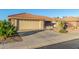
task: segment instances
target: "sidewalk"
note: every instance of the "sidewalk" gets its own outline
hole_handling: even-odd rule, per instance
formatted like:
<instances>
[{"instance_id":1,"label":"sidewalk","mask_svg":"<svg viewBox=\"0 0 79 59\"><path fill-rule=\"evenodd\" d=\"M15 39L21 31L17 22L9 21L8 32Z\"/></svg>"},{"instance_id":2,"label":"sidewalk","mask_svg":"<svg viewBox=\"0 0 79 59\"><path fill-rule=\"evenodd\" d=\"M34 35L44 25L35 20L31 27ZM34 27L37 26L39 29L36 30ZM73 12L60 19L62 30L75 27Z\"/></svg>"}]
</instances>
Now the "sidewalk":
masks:
<instances>
[{"instance_id":1,"label":"sidewalk","mask_svg":"<svg viewBox=\"0 0 79 59\"><path fill-rule=\"evenodd\" d=\"M24 34L22 33L19 34L22 36L23 41L22 42L18 42L5 44L3 45L4 44L0 44L0 48L5 49L23 49L27 48L25 49L29 48L27 49L34 48L39 48L40 47L49 45L58 43L71 40L75 40L75 39L79 38L79 32L75 32L69 33L64 34L56 33L50 30L45 30L47 31L42 31L35 33L34 32L31 36L30 34L26 36L27 35L23 36L22 35Z\"/></svg>"}]
</instances>

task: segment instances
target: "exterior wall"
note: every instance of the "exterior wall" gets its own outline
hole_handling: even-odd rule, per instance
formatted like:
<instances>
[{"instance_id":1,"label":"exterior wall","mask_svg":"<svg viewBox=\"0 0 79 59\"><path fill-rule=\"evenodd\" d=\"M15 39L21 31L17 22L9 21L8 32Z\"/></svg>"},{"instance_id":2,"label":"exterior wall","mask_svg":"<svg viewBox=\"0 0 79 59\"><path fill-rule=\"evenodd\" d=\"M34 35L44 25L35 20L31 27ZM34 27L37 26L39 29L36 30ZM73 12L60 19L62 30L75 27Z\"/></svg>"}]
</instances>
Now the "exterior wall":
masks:
<instances>
[{"instance_id":1,"label":"exterior wall","mask_svg":"<svg viewBox=\"0 0 79 59\"><path fill-rule=\"evenodd\" d=\"M18 31L18 24L19 26L18 21L18 19L9 19L10 23L14 26L15 26L15 27Z\"/></svg>"},{"instance_id":2,"label":"exterior wall","mask_svg":"<svg viewBox=\"0 0 79 59\"><path fill-rule=\"evenodd\" d=\"M36 30L40 29L40 30L44 28L44 26L43 21L31 21L23 20L19 20L19 30Z\"/></svg>"},{"instance_id":3,"label":"exterior wall","mask_svg":"<svg viewBox=\"0 0 79 59\"><path fill-rule=\"evenodd\" d=\"M77 25L79 28L79 21L77 21Z\"/></svg>"},{"instance_id":4,"label":"exterior wall","mask_svg":"<svg viewBox=\"0 0 79 59\"><path fill-rule=\"evenodd\" d=\"M79 26L77 21L73 21L72 22L68 22L67 21L68 25L67 31L69 32L72 32L76 30L79 30Z\"/></svg>"},{"instance_id":5,"label":"exterior wall","mask_svg":"<svg viewBox=\"0 0 79 59\"><path fill-rule=\"evenodd\" d=\"M11 24L15 26L15 19L10 19Z\"/></svg>"},{"instance_id":6,"label":"exterior wall","mask_svg":"<svg viewBox=\"0 0 79 59\"><path fill-rule=\"evenodd\" d=\"M10 21L12 25L17 26L17 19L11 19L8 21Z\"/></svg>"},{"instance_id":7,"label":"exterior wall","mask_svg":"<svg viewBox=\"0 0 79 59\"><path fill-rule=\"evenodd\" d=\"M76 26L76 22L66 22L72 26Z\"/></svg>"},{"instance_id":8,"label":"exterior wall","mask_svg":"<svg viewBox=\"0 0 79 59\"><path fill-rule=\"evenodd\" d=\"M78 26L79 28L78 22L79 24L79 22L73 21L71 22L66 22L68 23L68 27L74 27Z\"/></svg>"}]
</instances>

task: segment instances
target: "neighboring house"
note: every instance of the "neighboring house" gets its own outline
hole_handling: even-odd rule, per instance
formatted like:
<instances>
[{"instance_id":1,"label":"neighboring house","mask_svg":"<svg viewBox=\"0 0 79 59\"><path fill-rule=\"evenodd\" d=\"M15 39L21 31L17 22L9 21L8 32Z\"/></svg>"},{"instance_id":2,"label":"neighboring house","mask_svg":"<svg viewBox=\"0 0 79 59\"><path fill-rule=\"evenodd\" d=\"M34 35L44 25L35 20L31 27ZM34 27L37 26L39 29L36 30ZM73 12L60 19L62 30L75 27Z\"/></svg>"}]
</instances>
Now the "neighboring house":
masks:
<instances>
[{"instance_id":1,"label":"neighboring house","mask_svg":"<svg viewBox=\"0 0 79 59\"><path fill-rule=\"evenodd\" d=\"M66 21L68 25L68 27L79 27L79 17L74 17L70 16L72 17L64 17L62 20Z\"/></svg>"},{"instance_id":2,"label":"neighboring house","mask_svg":"<svg viewBox=\"0 0 79 59\"><path fill-rule=\"evenodd\" d=\"M12 24L16 27L16 29L20 31L29 30L37 30L50 29L53 27L53 20L55 19L51 18L50 18L46 16L42 16L34 15L25 13L21 13L19 14L10 15L9 14L8 19L11 23Z\"/></svg>"}]
</instances>

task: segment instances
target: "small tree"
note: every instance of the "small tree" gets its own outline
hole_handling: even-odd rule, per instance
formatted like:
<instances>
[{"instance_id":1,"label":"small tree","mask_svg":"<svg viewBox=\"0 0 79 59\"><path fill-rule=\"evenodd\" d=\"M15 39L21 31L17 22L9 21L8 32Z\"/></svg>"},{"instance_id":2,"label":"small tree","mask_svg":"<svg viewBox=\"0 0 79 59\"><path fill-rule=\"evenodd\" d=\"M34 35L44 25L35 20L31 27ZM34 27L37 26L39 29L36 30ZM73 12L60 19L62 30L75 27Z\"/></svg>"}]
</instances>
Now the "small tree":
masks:
<instances>
[{"instance_id":1,"label":"small tree","mask_svg":"<svg viewBox=\"0 0 79 59\"><path fill-rule=\"evenodd\" d=\"M14 26L9 23L8 21L4 20L5 21L0 21L0 39L2 40L6 40L6 38L12 36L16 34L16 30Z\"/></svg>"}]
</instances>

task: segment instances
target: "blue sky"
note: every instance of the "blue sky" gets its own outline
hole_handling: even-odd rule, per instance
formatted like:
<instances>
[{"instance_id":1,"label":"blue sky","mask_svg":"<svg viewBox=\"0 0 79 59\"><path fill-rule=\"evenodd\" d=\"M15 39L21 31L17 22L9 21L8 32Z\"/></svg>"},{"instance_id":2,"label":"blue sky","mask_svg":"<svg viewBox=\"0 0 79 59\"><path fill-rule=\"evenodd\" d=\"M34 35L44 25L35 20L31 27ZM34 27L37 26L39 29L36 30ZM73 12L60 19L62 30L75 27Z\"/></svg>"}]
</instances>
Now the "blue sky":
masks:
<instances>
[{"instance_id":1,"label":"blue sky","mask_svg":"<svg viewBox=\"0 0 79 59\"><path fill-rule=\"evenodd\" d=\"M8 19L7 18L8 14L9 15L21 13L29 13L37 15L41 15L51 17L57 17L70 16L79 16L79 9L0 9L0 20Z\"/></svg>"}]
</instances>

